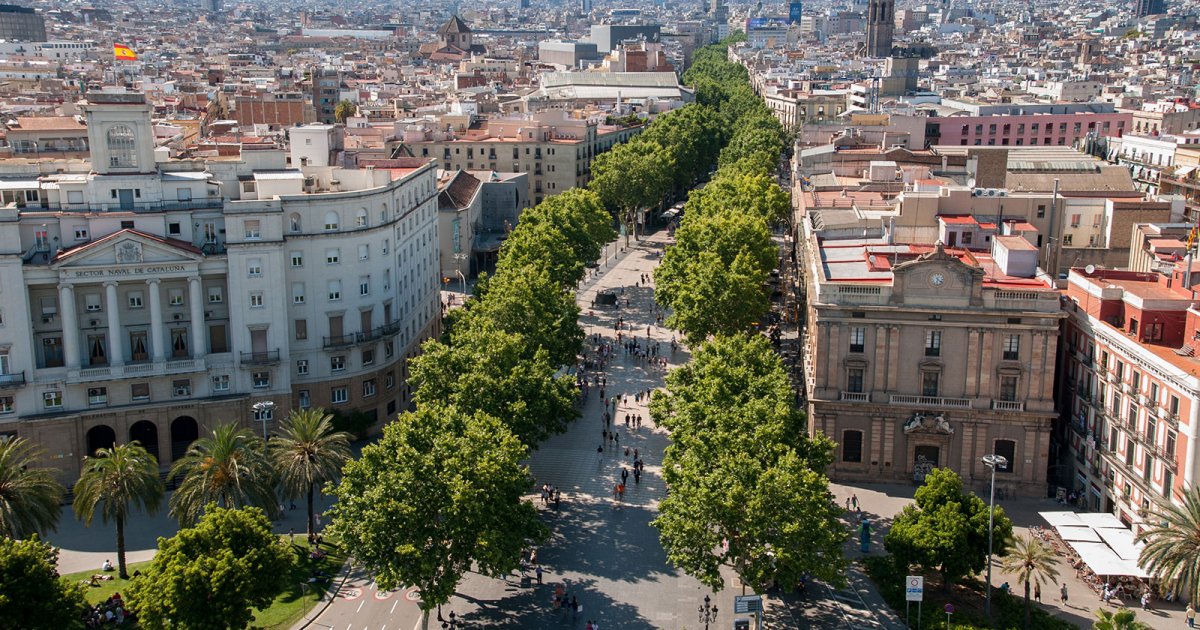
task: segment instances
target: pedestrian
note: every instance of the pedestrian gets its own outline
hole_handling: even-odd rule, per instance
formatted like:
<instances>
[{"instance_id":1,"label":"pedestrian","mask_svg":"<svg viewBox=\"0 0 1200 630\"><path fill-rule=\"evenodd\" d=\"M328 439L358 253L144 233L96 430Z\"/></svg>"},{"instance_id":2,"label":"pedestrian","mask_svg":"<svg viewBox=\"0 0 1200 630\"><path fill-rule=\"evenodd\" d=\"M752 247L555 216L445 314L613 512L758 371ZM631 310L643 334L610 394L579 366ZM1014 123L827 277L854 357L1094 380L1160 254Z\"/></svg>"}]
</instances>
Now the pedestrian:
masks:
<instances>
[{"instance_id":1,"label":"pedestrian","mask_svg":"<svg viewBox=\"0 0 1200 630\"><path fill-rule=\"evenodd\" d=\"M570 602L570 606L572 610L573 619L578 612L579 612L580 606L576 596L572 595Z\"/></svg>"},{"instance_id":2,"label":"pedestrian","mask_svg":"<svg viewBox=\"0 0 1200 630\"><path fill-rule=\"evenodd\" d=\"M560 510L561 494L561 490L556 490L554 500L554 507L556 512Z\"/></svg>"},{"instance_id":3,"label":"pedestrian","mask_svg":"<svg viewBox=\"0 0 1200 630\"><path fill-rule=\"evenodd\" d=\"M852 501L852 505L857 509L859 505L859 502L856 494L852 494L851 501Z\"/></svg>"},{"instance_id":4,"label":"pedestrian","mask_svg":"<svg viewBox=\"0 0 1200 630\"><path fill-rule=\"evenodd\" d=\"M540 565L536 567L535 572L537 582L540 586L543 582L543 569Z\"/></svg>"},{"instance_id":5,"label":"pedestrian","mask_svg":"<svg viewBox=\"0 0 1200 630\"><path fill-rule=\"evenodd\" d=\"M1062 603L1066 604L1068 600L1068 590L1065 582L1060 584L1060 597Z\"/></svg>"},{"instance_id":6,"label":"pedestrian","mask_svg":"<svg viewBox=\"0 0 1200 630\"><path fill-rule=\"evenodd\" d=\"M1148 589L1144 590L1141 596L1141 604L1142 610L1146 611L1150 610L1150 590Z\"/></svg>"},{"instance_id":7,"label":"pedestrian","mask_svg":"<svg viewBox=\"0 0 1200 630\"><path fill-rule=\"evenodd\" d=\"M620 477L621 475L622 484L626 483L629 475L628 471L626 468L622 467Z\"/></svg>"},{"instance_id":8,"label":"pedestrian","mask_svg":"<svg viewBox=\"0 0 1200 630\"><path fill-rule=\"evenodd\" d=\"M850 498L846 498L845 503L845 509L848 511L852 510L851 509L851 500Z\"/></svg>"},{"instance_id":9,"label":"pedestrian","mask_svg":"<svg viewBox=\"0 0 1200 630\"><path fill-rule=\"evenodd\" d=\"M1034 593L1034 598L1038 603L1042 603L1041 594L1041 590L1040 583L1035 582Z\"/></svg>"},{"instance_id":10,"label":"pedestrian","mask_svg":"<svg viewBox=\"0 0 1200 630\"><path fill-rule=\"evenodd\" d=\"M638 450L636 447L633 452L633 457L634 461L637 461L638 459Z\"/></svg>"},{"instance_id":11,"label":"pedestrian","mask_svg":"<svg viewBox=\"0 0 1200 630\"><path fill-rule=\"evenodd\" d=\"M595 628L592 621L588 619L586 626L585 625L585 630L595 630Z\"/></svg>"},{"instance_id":12,"label":"pedestrian","mask_svg":"<svg viewBox=\"0 0 1200 630\"><path fill-rule=\"evenodd\" d=\"M289 544L293 544L294 542L294 528L289 528Z\"/></svg>"},{"instance_id":13,"label":"pedestrian","mask_svg":"<svg viewBox=\"0 0 1200 630\"><path fill-rule=\"evenodd\" d=\"M537 549L533 548L530 552L530 563L535 565L539 565L538 560Z\"/></svg>"},{"instance_id":14,"label":"pedestrian","mask_svg":"<svg viewBox=\"0 0 1200 630\"><path fill-rule=\"evenodd\" d=\"M625 425L626 427L630 427L631 423L629 414L626 414L625 419Z\"/></svg>"},{"instance_id":15,"label":"pedestrian","mask_svg":"<svg viewBox=\"0 0 1200 630\"><path fill-rule=\"evenodd\" d=\"M1189 628L1195 628L1195 622L1196 612L1195 608L1194 603L1189 603L1186 609L1185 613L1185 617L1187 624Z\"/></svg>"},{"instance_id":16,"label":"pedestrian","mask_svg":"<svg viewBox=\"0 0 1200 630\"><path fill-rule=\"evenodd\" d=\"M619 433L615 432L614 431L613 436L614 444L618 446L619 446Z\"/></svg>"},{"instance_id":17,"label":"pedestrian","mask_svg":"<svg viewBox=\"0 0 1200 630\"><path fill-rule=\"evenodd\" d=\"M634 475L635 483L636 485L640 485L640 474L641 474L639 469L635 468L634 471Z\"/></svg>"}]
</instances>

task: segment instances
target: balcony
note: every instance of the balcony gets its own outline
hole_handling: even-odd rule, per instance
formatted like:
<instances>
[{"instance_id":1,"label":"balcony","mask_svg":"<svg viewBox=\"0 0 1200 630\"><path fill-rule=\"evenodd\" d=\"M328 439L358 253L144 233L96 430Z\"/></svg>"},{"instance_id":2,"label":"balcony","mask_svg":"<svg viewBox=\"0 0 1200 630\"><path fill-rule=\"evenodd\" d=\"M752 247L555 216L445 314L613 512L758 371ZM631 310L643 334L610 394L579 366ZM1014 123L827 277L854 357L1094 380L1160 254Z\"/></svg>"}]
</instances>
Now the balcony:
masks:
<instances>
[{"instance_id":1,"label":"balcony","mask_svg":"<svg viewBox=\"0 0 1200 630\"><path fill-rule=\"evenodd\" d=\"M125 378L148 377L171 375L206 371L208 366L205 358L182 358L162 361L137 361L115 366L98 366L94 367L86 366L70 370L67 375L67 382L73 384L84 384L96 381L115 380Z\"/></svg>"},{"instance_id":2,"label":"balcony","mask_svg":"<svg viewBox=\"0 0 1200 630\"><path fill-rule=\"evenodd\" d=\"M869 394L858 392L846 392L844 391L839 393L839 400L845 402L860 402L864 403L870 401Z\"/></svg>"},{"instance_id":3,"label":"balcony","mask_svg":"<svg viewBox=\"0 0 1200 630\"><path fill-rule=\"evenodd\" d=\"M1179 420L1178 413L1163 409L1159 415L1167 424L1177 431L1179 430Z\"/></svg>"},{"instance_id":4,"label":"balcony","mask_svg":"<svg viewBox=\"0 0 1200 630\"><path fill-rule=\"evenodd\" d=\"M335 336L323 337L323 347L326 349L350 346L356 343L356 335L353 333Z\"/></svg>"},{"instance_id":5,"label":"balcony","mask_svg":"<svg viewBox=\"0 0 1200 630\"><path fill-rule=\"evenodd\" d=\"M278 349L269 351L255 352L240 352L240 362L244 365L265 365L276 364L280 362L280 351Z\"/></svg>"},{"instance_id":6,"label":"balcony","mask_svg":"<svg viewBox=\"0 0 1200 630\"><path fill-rule=\"evenodd\" d=\"M397 335L402 323L398 320L380 326L367 331L331 337L323 337L323 347L327 349L343 347L375 341L382 338Z\"/></svg>"},{"instance_id":7,"label":"balcony","mask_svg":"<svg viewBox=\"0 0 1200 630\"><path fill-rule=\"evenodd\" d=\"M1023 402L1019 401L1012 401L992 400L992 410L1004 412L1023 412Z\"/></svg>"},{"instance_id":8,"label":"balcony","mask_svg":"<svg viewBox=\"0 0 1200 630\"><path fill-rule=\"evenodd\" d=\"M889 401L890 404L899 405L925 407L938 407L962 409L971 409L970 400L962 398L929 397L923 396L903 395L891 394Z\"/></svg>"},{"instance_id":9,"label":"balcony","mask_svg":"<svg viewBox=\"0 0 1200 630\"><path fill-rule=\"evenodd\" d=\"M18 373L4 374L0 374L0 389L20 387L25 384L26 380L24 371Z\"/></svg>"}]
</instances>

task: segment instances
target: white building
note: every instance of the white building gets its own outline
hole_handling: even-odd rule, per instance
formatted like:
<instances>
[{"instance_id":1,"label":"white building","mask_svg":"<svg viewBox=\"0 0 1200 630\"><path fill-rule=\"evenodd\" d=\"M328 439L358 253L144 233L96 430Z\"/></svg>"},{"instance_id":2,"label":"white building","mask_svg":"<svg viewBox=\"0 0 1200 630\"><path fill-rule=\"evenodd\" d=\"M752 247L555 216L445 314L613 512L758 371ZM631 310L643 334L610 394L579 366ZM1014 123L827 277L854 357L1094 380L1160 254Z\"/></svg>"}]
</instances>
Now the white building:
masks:
<instances>
[{"instance_id":1,"label":"white building","mask_svg":"<svg viewBox=\"0 0 1200 630\"><path fill-rule=\"evenodd\" d=\"M228 420L253 425L253 403L272 400L278 407L265 426L270 429L292 409L312 406L365 413L380 422L409 405L407 362L439 327L436 170L419 158L393 162L394 168L353 170L322 166L287 169L282 151L253 151L234 159L170 161L155 153L148 105L141 94L91 93L85 109L93 163L80 169L68 163L0 161L0 186L21 190L25 201L0 208L0 433L24 435L40 445L68 483L77 476L81 457L111 443L139 440L157 455L164 470L202 433Z\"/></svg>"}]
</instances>

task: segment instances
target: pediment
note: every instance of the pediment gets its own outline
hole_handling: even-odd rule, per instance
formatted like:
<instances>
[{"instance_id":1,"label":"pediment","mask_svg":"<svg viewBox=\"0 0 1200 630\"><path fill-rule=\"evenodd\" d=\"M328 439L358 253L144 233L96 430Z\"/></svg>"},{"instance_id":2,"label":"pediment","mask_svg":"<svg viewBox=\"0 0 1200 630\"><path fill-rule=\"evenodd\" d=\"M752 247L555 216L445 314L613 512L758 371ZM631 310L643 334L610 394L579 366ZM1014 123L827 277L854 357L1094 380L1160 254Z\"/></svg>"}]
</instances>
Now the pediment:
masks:
<instances>
[{"instance_id":1,"label":"pediment","mask_svg":"<svg viewBox=\"0 0 1200 630\"><path fill-rule=\"evenodd\" d=\"M172 271L171 265L193 266L204 259L204 253L187 243L159 237L132 230L126 229L89 243L59 253L50 264L53 269L62 270L93 268L153 267L166 265L165 272Z\"/></svg>"}]
</instances>

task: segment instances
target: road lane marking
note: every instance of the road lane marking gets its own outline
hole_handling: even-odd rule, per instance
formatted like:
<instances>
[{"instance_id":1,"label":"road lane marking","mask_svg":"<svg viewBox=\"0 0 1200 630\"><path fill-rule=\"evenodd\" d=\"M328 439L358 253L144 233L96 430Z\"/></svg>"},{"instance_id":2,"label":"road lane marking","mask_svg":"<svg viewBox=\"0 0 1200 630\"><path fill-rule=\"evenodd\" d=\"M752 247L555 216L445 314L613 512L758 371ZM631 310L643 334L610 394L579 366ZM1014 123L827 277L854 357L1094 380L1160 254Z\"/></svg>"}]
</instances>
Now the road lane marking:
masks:
<instances>
[{"instance_id":1,"label":"road lane marking","mask_svg":"<svg viewBox=\"0 0 1200 630\"><path fill-rule=\"evenodd\" d=\"M356 611L356 614L360 612L365 604L366 600L364 599L365 600L361 601Z\"/></svg>"},{"instance_id":2,"label":"road lane marking","mask_svg":"<svg viewBox=\"0 0 1200 630\"><path fill-rule=\"evenodd\" d=\"M398 606L399 600L398 600L393 603L393 605L389 614L390 615L394 614L394 612L397 606Z\"/></svg>"}]
</instances>

